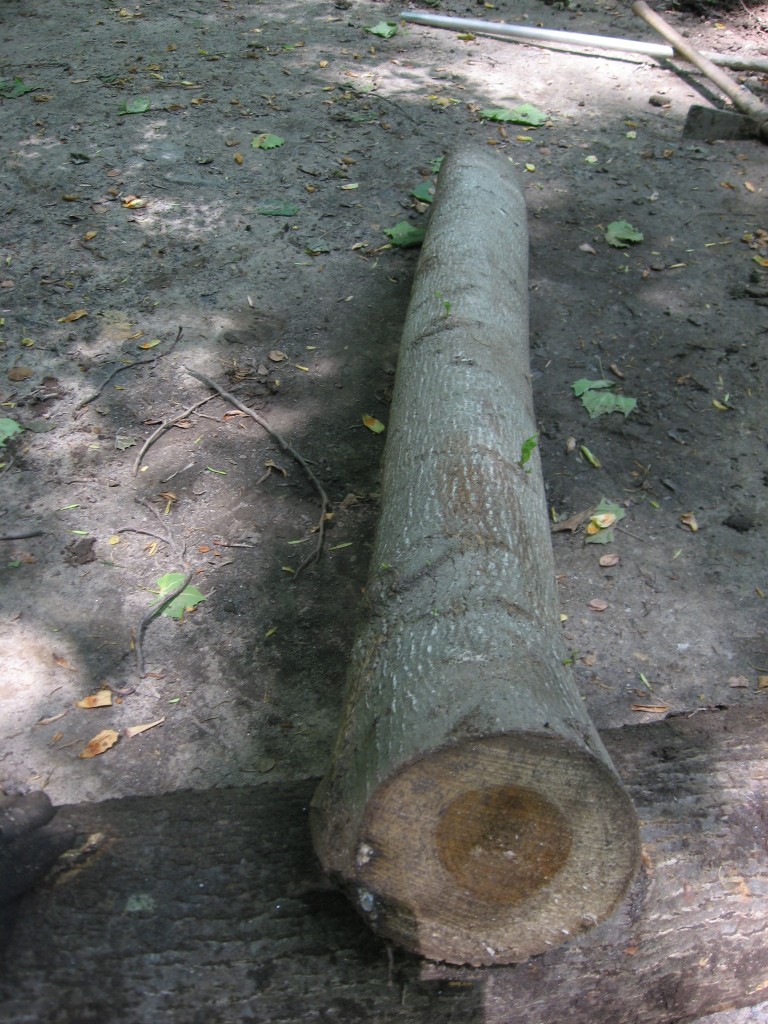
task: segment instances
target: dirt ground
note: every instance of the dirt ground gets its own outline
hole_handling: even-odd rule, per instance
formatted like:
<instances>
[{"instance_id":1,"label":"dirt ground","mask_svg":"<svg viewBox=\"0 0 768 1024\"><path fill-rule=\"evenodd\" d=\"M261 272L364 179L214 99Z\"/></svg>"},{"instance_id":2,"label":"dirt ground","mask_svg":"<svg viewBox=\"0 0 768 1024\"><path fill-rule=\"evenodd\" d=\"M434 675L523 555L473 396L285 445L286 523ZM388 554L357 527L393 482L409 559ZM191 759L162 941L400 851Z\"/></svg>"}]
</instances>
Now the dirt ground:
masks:
<instances>
[{"instance_id":1,"label":"dirt ground","mask_svg":"<svg viewBox=\"0 0 768 1024\"><path fill-rule=\"evenodd\" d=\"M411 193L434 182L435 161L459 139L494 149L519 171L529 208L532 375L563 612L563 650L599 729L707 707L768 700L768 479L766 421L768 302L768 165L764 143L750 139L706 141L681 134L688 107L715 98L701 78L648 58L558 45L537 46L400 24L391 39L365 30L396 19L401 6L372 0L268 3L69 0L5 0L1 16L3 126L0 416L21 427L0 450L1 783L7 791L44 787L56 804L308 778L322 774L338 720L343 682L378 511L379 466L387 436L362 424L367 415L385 423L417 249L393 246L384 231L402 221L423 226L429 207ZM652 32L622 4L609 2L464 4L443 0L438 12L646 40ZM768 39L768 8L667 12L701 49L764 56ZM206 598L180 620L148 614L166 573L179 573ZM571 386L579 379L609 379L637 408L591 419ZM556 529L605 498L625 511L611 544L587 544L584 528ZM489 121L480 111L529 103L548 116L539 128ZM621 249L606 242L608 224L629 222L643 238ZM318 560L319 491L295 456L299 455L327 494L330 515ZM110 729L120 741L96 757L80 757L88 741ZM112 706L83 709L75 702L111 687ZM210 380L255 411L272 433L212 388ZM756 94L768 101L768 76L746 75ZM160 722L135 737L124 730Z\"/></svg>"}]
</instances>

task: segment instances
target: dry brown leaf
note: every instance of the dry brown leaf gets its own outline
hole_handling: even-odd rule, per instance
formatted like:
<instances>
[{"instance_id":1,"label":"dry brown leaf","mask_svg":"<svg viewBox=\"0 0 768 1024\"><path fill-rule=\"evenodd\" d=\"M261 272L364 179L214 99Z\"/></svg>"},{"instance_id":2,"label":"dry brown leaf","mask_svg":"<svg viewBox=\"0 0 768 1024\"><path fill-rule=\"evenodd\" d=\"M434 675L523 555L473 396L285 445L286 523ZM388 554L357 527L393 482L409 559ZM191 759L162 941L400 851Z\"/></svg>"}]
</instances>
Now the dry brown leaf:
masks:
<instances>
[{"instance_id":1,"label":"dry brown leaf","mask_svg":"<svg viewBox=\"0 0 768 1024\"><path fill-rule=\"evenodd\" d=\"M609 553L600 557L599 561L599 565L604 568L616 566L620 561L620 556L615 553Z\"/></svg>"},{"instance_id":2,"label":"dry brown leaf","mask_svg":"<svg viewBox=\"0 0 768 1024\"><path fill-rule=\"evenodd\" d=\"M280 350L272 349L268 354L268 358L273 362L281 362L287 360L288 356Z\"/></svg>"},{"instance_id":3,"label":"dry brown leaf","mask_svg":"<svg viewBox=\"0 0 768 1024\"><path fill-rule=\"evenodd\" d=\"M768 675L758 675L757 686L758 690L768 689Z\"/></svg>"},{"instance_id":4,"label":"dry brown leaf","mask_svg":"<svg viewBox=\"0 0 768 1024\"><path fill-rule=\"evenodd\" d=\"M560 521L552 525L551 530L552 533L567 531L573 533L586 521L590 518L594 511L594 507L575 514L565 520Z\"/></svg>"},{"instance_id":5,"label":"dry brown leaf","mask_svg":"<svg viewBox=\"0 0 768 1024\"><path fill-rule=\"evenodd\" d=\"M7 375L8 379L13 382L20 382L28 379L33 376L34 371L28 367L16 366L8 370Z\"/></svg>"},{"instance_id":6,"label":"dry brown leaf","mask_svg":"<svg viewBox=\"0 0 768 1024\"><path fill-rule=\"evenodd\" d=\"M588 607L592 610L598 612L603 612L609 607L608 602L602 599L596 598L588 601Z\"/></svg>"},{"instance_id":7,"label":"dry brown leaf","mask_svg":"<svg viewBox=\"0 0 768 1024\"><path fill-rule=\"evenodd\" d=\"M685 513L680 516L681 523L692 532L698 532L699 527L694 513Z\"/></svg>"},{"instance_id":8,"label":"dry brown leaf","mask_svg":"<svg viewBox=\"0 0 768 1024\"><path fill-rule=\"evenodd\" d=\"M88 696L76 702L76 706L83 709L88 709L113 706L113 696L112 691L108 688L102 688L96 693Z\"/></svg>"},{"instance_id":9,"label":"dry brown leaf","mask_svg":"<svg viewBox=\"0 0 768 1024\"><path fill-rule=\"evenodd\" d=\"M748 688L749 682L745 676L733 676L728 679L729 688Z\"/></svg>"},{"instance_id":10,"label":"dry brown leaf","mask_svg":"<svg viewBox=\"0 0 768 1024\"><path fill-rule=\"evenodd\" d=\"M159 719L149 723L128 727L123 731L126 738L131 738L158 726L165 722L165 716Z\"/></svg>"},{"instance_id":11,"label":"dry brown leaf","mask_svg":"<svg viewBox=\"0 0 768 1024\"><path fill-rule=\"evenodd\" d=\"M353 493L348 493L344 499L339 504L338 508L345 510L355 505L359 504L362 499L357 495Z\"/></svg>"},{"instance_id":12,"label":"dry brown leaf","mask_svg":"<svg viewBox=\"0 0 768 1024\"><path fill-rule=\"evenodd\" d=\"M643 704L634 704L630 706L632 711L646 713L656 713L660 714L665 713L669 710L668 706L661 704L657 705Z\"/></svg>"},{"instance_id":13,"label":"dry brown leaf","mask_svg":"<svg viewBox=\"0 0 768 1024\"><path fill-rule=\"evenodd\" d=\"M119 739L119 734L114 730L108 729L102 731L90 740L79 756L82 759L92 758L101 754L116 744Z\"/></svg>"},{"instance_id":14,"label":"dry brown leaf","mask_svg":"<svg viewBox=\"0 0 768 1024\"><path fill-rule=\"evenodd\" d=\"M87 316L88 314L86 309L78 309L62 317L56 319L58 323L70 323Z\"/></svg>"}]
</instances>

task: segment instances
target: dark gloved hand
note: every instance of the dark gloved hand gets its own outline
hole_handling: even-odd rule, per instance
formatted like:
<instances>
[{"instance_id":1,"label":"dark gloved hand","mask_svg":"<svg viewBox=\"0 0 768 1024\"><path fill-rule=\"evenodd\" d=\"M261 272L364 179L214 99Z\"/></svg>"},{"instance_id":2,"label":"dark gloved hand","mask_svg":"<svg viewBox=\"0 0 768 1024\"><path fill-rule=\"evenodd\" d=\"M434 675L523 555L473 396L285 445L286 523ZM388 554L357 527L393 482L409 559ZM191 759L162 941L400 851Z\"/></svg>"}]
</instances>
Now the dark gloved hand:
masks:
<instances>
[{"instance_id":1,"label":"dark gloved hand","mask_svg":"<svg viewBox=\"0 0 768 1024\"><path fill-rule=\"evenodd\" d=\"M46 794L39 791L28 794L9 797L0 794L0 944L8 937L14 914L16 901L28 889L44 877L61 854L73 844L76 834L72 827L50 824L56 812Z\"/></svg>"}]
</instances>

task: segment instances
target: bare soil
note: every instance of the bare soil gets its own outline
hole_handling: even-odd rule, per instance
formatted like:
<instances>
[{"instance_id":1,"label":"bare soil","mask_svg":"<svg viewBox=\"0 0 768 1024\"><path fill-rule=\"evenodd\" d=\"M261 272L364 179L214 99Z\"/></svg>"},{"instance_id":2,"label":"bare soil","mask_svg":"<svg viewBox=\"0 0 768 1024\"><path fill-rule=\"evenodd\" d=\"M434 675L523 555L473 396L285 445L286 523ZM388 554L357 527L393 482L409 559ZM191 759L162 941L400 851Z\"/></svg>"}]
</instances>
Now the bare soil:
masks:
<instances>
[{"instance_id":1,"label":"bare soil","mask_svg":"<svg viewBox=\"0 0 768 1024\"><path fill-rule=\"evenodd\" d=\"M398 16L398 4L374 2L193 3L6 0L2 9L3 126L0 414L24 428L2 448L0 778L6 791L45 787L56 804L317 777L324 771L333 737L378 508L379 467L387 435L366 429L363 415L385 422L417 250L393 247L384 231L401 221L423 226L429 210L411 191L434 180L433 164L457 140L470 140L514 164L524 185L531 225L531 364L548 501L554 527L608 498L626 511L611 545L587 544L584 526L552 533L564 618L562 647L599 729L707 707L767 699L768 469L766 462L768 246L766 149L757 139L704 141L681 134L688 107L715 99L710 88L689 70L629 54L519 43L404 25L388 40L364 30ZM530 0L477 5L445 1L438 12L630 38L652 38L626 6L605 0L554 6ZM743 7L665 12L702 49L759 56L767 49L768 10ZM182 617L147 619L161 576L186 573L206 599ZM638 406L591 420L571 387L580 378L610 380ZM538 129L490 122L479 112L526 102L548 114ZM625 249L606 243L607 224L625 219L644 237ZM102 729L120 733L119 743L92 759L79 755ZM187 370L202 374L257 413L272 433ZM307 468L327 495L330 515L316 560L321 501ZM75 702L109 686L113 706L84 710ZM766 101L767 76L740 76ZM125 728L163 722L130 739Z\"/></svg>"}]
</instances>

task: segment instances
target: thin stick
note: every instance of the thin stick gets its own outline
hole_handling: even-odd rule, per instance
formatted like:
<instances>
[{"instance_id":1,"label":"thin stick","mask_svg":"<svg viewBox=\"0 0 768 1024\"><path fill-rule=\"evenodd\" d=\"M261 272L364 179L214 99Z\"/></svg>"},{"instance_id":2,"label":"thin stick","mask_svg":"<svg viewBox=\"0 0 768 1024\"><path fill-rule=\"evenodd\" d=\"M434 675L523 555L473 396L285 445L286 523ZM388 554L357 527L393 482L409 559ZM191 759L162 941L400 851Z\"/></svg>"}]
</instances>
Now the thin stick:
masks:
<instances>
[{"instance_id":1,"label":"thin stick","mask_svg":"<svg viewBox=\"0 0 768 1024\"><path fill-rule=\"evenodd\" d=\"M144 631L148 625L166 606L183 592L195 574L194 570L188 573L181 584L166 596L159 604L152 608L144 615L136 629L135 643L138 677L143 678L145 674L144 669L143 644L142 640Z\"/></svg>"},{"instance_id":2,"label":"thin stick","mask_svg":"<svg viewBox=\"0 0 768 1024\"><path fill-rule=\"evenodd\" d=\"M172 532L165 522L160 514L150 503L139 497L135 497L135 501L150 512L158 521L160 525L165 532L166 537L166 541L174 553L183 560L186 554L186 544L185 541L180 551L177 545Z\"/></svg>"},{"instance_id":3,"label":"thin stick","mask_svg":"<svg viewBox=\"0 0 768 1024\"><path fill-rule=\"evenodd\" d=\"M0 535L0 542L19 540L43 535L44 531L41 529L25 529Z\"/></svg>"},{"instance_id":4,"label":"thin stick","mask_svg":"<svg viewBox=\"0 0 768 1024\"><path fill-rule=\"evenodd\" d=\"M133 476L137 475L143 458L146 453L153 443L168 430L184 419L202 405L212 400L213 396L208 396L191 406L183 412L173 419L165 420L150 436L145 442L135 460L133 470Z\"/></svg>"},{"instance_id":5,"label":"thin stick","mask_svg":"<svg viewBox=\"0 0 768 1024\"><path fill-rule=\"evenodd\" d=\"M94 393L79 402L75 407L74 413L76 414L100 396L107 384L119 373L123 371L134 367L151 363L155 363L161 358L170 354L182 336L183 329L179 326L177 334L166 351L157 354L148 358L135 360L132 363L120 366L111 371L102 383Z\"/></svg>"},{"instance_id":6,"label":"thin stick","mask_svg":"<svg viewBox=\"0 0 768 1024\"><path fill-rule=\"evenodd\" d=\"M173 550L173 545L167 537L163 537L150 531L129 527L122 527L124 528L119 528L114 532L117 534L124 532L131 532L153 538L155 540L168 544Z\"/></svg>"},{"instance_id":7,"label":"thin stick","mask_svg":"<svg viewBox=\"0 0 768 1024\"><path fill-rule=\"evenodd\" d=\"M260 425L282 450L291 456L300 466L320 497L321 503L321 513L317 529L317 541L314 549L301 563L295 572L296 577L307 565L319 558L323 546L324 540L326 518L330 504L328 497L322 485L301 455L258 414L243 403L235 396L223 389L209 377L188 367L184 367L186 372L217 392L221 397L230 402Z\"/></svg>"}]
</instances>

